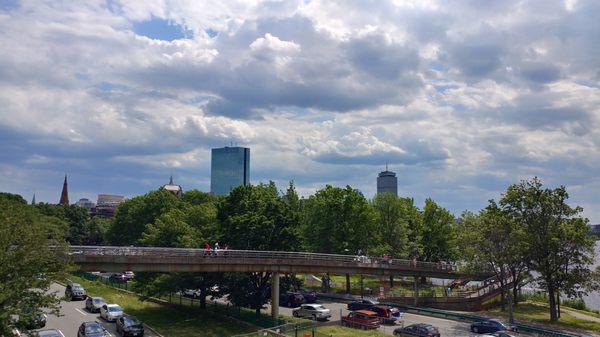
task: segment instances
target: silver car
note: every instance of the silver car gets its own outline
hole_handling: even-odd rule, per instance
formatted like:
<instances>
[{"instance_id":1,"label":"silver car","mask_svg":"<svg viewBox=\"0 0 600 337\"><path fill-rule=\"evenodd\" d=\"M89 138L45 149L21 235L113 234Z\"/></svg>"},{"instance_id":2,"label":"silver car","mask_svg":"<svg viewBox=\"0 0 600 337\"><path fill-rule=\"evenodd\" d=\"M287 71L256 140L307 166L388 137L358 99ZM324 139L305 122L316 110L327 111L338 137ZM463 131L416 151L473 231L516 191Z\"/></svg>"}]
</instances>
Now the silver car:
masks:
<instances>
[{"instance_id":1,"label":"silver car","mask_svg":"<svg viewBox=\"0 0 600 337\"><path fill-rule=\"evenodd\" d=\"M100 317L110 322L115 321L120 317L123 316L123 310L119 305L115 304L105 304L101 307L100 312Z\"/></svg>"},{"instance_id":2,"label":"silver car","mask_svg":"<svg viewBox=\"0 0 600 337\"><path fill-rule=\"evenodd\" d=\"M309 318L315 320L325 320L329 319L332 315L331 314L330 309L325 308L322 304L302 304L300 307L293 309L292 313L294 317L300 317Z\"/></svg>"}]
</instances>

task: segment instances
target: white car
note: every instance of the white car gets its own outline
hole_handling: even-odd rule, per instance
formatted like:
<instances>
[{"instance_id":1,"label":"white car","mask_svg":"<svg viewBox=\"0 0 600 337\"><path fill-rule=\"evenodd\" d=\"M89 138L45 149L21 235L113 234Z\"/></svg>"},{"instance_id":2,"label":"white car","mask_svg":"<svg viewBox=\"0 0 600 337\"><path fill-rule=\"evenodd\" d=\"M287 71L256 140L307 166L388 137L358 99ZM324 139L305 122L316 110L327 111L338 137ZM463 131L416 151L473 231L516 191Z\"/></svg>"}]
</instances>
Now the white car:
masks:
<instances>
[{"instance_id":1,"label":"white car","mask_svg":"<svg viewBox=\"0 0 600 337\"><path fill-rule=\"evenodd\" d=\"M100 316L107 321L116 321L119 317L123 316L123 310L119 305L115 304L105 304L101 307L100 312Z\"/></svg>"},{"instance_id":2,"label":"white car","mask_svg":"<svg viewBox=\"0 0 600 337\"><path fill-rule=\"evenodd\" d=\"M297 308L293 309L292 313L294 317L302 317L309 318L315 320L325 320L329 319L332 315L331 314L330 309L325 308L322 304L301 304L301 306Z\"/></svg>"}]
</instances>

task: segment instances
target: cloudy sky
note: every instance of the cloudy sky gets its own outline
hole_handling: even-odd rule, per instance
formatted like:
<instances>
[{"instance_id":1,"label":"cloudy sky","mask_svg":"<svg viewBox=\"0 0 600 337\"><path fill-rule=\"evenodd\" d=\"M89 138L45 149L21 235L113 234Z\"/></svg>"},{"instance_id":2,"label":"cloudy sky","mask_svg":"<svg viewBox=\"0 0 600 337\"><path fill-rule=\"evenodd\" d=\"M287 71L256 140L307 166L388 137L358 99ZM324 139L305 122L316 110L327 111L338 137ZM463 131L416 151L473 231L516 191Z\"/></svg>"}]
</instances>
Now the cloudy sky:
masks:
<instances>
[{"instance_id":1,"label":"cloudy sky","mask_svg":"<svg viewBox=\"0 0 600 337\"><path fill-rule=\"evenodd\" d=\"M414 197L419 205L429 196L456 213L482 208L489 198L498 198L509 184L538 175L549 186L566 185L575 204L581 205L592 222L600 223L600 1L554 1L424 1L222 1L116 0L102 1L0 1L0 189L43 201L58 202L64 174L68 172L72 202L83 196L95 200L98 192L138 196L166 182L170 174L186 189L210 189L210 148L236 143L251 148L251 181L275 181L282 187L293 179L304 196L328 184L357 187L368 197L373 197L377 173L388 163L398 174L400 195Z\"/></svg>"}]
</instances>

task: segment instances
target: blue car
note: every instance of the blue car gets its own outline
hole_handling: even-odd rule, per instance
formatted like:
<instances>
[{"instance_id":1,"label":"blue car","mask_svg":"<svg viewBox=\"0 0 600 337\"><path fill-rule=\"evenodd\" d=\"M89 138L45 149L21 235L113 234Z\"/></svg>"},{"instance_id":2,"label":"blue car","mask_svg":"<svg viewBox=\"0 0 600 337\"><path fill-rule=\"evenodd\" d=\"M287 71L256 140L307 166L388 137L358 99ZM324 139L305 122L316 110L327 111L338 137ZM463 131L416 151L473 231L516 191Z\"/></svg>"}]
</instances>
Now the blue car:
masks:
<instances>
[{"instance_id":1,"label":"blue car","mask_svg":"<svg viewBox=\"0 0 600 337\"><path fill-rule=\"evenodd\" d=\"M517 331L516 327L510 325L500 320L494 319L488 319L490 320L485 320L473 323L471 326L471 331L478 333L493 333L499 331Z\"/></svg>"}]
</instances>

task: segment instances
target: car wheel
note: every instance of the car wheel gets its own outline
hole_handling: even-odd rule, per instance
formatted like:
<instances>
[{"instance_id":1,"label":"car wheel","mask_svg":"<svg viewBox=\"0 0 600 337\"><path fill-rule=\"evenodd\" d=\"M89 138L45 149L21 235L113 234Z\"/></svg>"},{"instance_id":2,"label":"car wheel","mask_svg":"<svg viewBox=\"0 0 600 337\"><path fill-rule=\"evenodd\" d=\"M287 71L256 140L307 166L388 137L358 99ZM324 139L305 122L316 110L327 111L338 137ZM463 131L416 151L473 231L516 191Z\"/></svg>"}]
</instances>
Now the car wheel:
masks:
<instances>
[{"instance_id":1,"label":"car wheel","mask_svg":"<svg viewBox=\"0 0 600 337\"><path fill-rule=\"evenodd\" d=\"M297 311L293 311L292 313L294 317L299 317L299 315Z\"/></svg>"},{"instance_id":2,"label":"car wheel","mask_svg":"<svg viewBox=\"0 0 600 337\"><path fill-rule=\"evenodd\" d=\"M473 327L473 332L478 333L479 333L479 329L477 327Z\"/></svg>"},{"instance_id":3,"label":"car wheel","mask_svg":"<svg viewBox=\"0 0 600 337\"><path fill-rule=\"evenodd\" d=\"M316 315L312 315L312 319L315 321L317 321L317 316Z\"/></svg>"}]
</instances>

